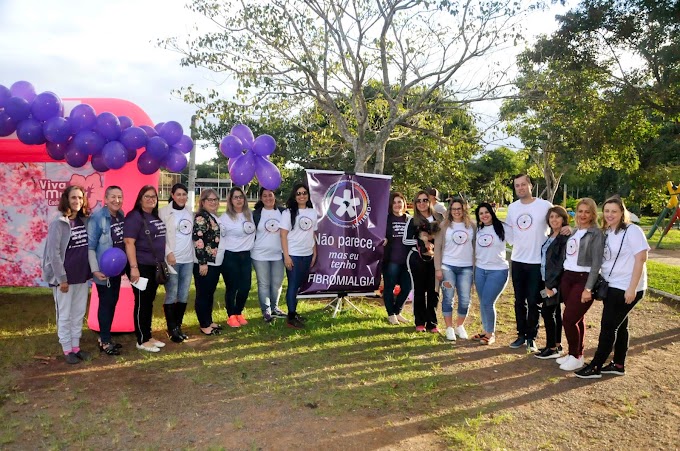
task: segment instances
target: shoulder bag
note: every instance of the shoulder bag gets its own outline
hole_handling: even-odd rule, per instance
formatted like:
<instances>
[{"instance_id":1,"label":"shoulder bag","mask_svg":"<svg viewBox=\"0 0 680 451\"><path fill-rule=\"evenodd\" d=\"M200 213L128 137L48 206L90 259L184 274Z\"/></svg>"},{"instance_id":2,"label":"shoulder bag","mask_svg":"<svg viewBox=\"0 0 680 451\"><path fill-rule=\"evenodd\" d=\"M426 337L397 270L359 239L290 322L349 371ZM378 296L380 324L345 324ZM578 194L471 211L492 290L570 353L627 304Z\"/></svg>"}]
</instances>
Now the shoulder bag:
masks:
<instances>
[{"instance_id":1,"label":"shoulder bag","mask_svg":"<svg viewBox=\"0 0 680 451\"><path fill-rule=\"evenodd\" d=\"M598 300L602 300L606 299L608 293L609 283L605 280L601 274L598 274L598 277L595 283L594 287L592 291L593 299ZM627 228L625 228L620 247L617 253L615 260L609 273L608 277L610 277L612 273L621 251L627 230Z\"/></svg>"}]
</instances>

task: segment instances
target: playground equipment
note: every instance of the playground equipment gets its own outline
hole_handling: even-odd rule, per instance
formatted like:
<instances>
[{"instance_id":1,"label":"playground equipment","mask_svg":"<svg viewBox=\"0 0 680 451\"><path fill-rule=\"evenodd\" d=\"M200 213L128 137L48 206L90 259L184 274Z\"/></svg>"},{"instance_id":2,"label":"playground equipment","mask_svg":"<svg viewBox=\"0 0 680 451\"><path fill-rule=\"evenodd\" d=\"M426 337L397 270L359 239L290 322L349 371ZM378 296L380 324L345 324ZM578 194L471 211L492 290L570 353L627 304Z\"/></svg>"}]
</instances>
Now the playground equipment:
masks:
<instances>
[{"instance_id":1,"label":"playground equipment","mask_svg":"<svg viewBox=\"0 0 680 451\"><path fill-rule=\"evenodd\" d=\"M661 229L661 235L655 248L660 248L660 243L676 222L680 226L680 204L679 200L680 192L680 186L676 185L669 180L666 185L670 195L670 198L666 206L661 213L647 235L647 239L650 239L654 234L658 227Z\"/></svg>"}]
</instances>

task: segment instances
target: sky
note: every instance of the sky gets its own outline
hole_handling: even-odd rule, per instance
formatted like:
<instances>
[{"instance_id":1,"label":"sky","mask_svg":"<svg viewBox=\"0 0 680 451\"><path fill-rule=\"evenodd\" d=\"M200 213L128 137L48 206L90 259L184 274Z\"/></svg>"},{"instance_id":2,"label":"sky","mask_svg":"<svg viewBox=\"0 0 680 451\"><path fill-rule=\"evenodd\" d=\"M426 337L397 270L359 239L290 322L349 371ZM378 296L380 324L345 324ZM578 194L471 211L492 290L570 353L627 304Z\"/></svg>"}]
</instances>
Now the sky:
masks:
<instances>
[{"instance_id":1,"label":"sky","mask_svg":"<svg viewBox=\"0 0 680 451\"><path fill-rule=\"evenodd\" d=\"M188 135L190 119L195 110L171 92L191 84L198 90L218 87L224 93L233 92L233 85L205 69L180 67L180 54L157 47L156 40L174 36L186 37L195 24L201 24L201 18L193 15L185 8L186 0L118 0L114 1L80 0L0 0L0 84L8 87L17 80L31 81L37 92L53 91L63 98L105 97L126 99L140 106L155 123L171 120L180 122ZM565 7L555 6L550 10L532 15L526 24L528 37L550 32L556 28L554 15L566 11ZM476 111L491 122L501 102L488 102L475 107ZM197 163L214 157L216 149L197 147ZM507 58L514 57L510 51Z\"/></svg>"}]
</instances>

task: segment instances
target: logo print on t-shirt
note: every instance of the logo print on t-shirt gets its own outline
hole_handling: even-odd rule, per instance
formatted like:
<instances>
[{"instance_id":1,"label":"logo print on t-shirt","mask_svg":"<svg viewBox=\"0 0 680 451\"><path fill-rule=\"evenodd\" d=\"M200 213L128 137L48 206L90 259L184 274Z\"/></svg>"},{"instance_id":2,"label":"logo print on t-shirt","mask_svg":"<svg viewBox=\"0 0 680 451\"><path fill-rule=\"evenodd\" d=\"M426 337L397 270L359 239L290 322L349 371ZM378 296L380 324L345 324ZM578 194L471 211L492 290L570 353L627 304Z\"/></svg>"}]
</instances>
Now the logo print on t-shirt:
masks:
<instances>
[{"instance_id":1,"label":"logo print on t-shirt","mask_svg":"<svg viewBox=\"0 0 680 451\"><path fill-rule=\"evenodd\" d=\"M531 215L527 213L520 215L517 220L517 226L521 231L528 230L532 225L533 219Z\"/></svg>"},{"instance_id":2,"label":"logo print on t-shirt","mask_svg":"<svg viewBox=\"0 0 680 451\"><path fill-rule=\"evenodd\" d=\"M301 230L306 231L310 230L311 229L313 225L313 220L305 216L301 216L298 220L299 224Z\"/></svg>"},{"instance_id":3,"label":"logo print on t-shirt","mask_svg":"<svg viewBox=\"0 0 680 451\"><path fill-rule=\"evenodd\" d=\"M477 242L480 247L488 247L492 245L493 243L493 235L489 234L479 234L477 238Z\"/></svg>"},{"instance_id":4,"label":"logo print on t-shirt","mask_svg":"<svg viewBox=\"0 0 680 451\"><path fill-rule=\"evenodd\" d=\"M611 259L611 249L609 245L607 244L605 244L603 255L603 260L607 261Z\"/></svg>"},{"instance_id":5,"label":"logo print on t-shirt","mask_svg":"<svg viewBox=\"0 0 680 451\"><path fill-rule=\"evenodd\" d=\"M242 223L243 231L248 235L253 234L256 230L255 224L250 221L246 221Z\"/></svg>"},{"instance_id":6,"label":"logo print on t-shirt","mask_svg":"<svg viewBox=\"0 0 680 451\"><path fill-rule=\"evenodd\" d=\"M280 221L276 219L270 219L265 222L264 226L265 230L271 233L275 233L279 231L280 227Z\"/></svg>"},{"instance_id":7,"label":"logo print on t-shirt","mask_svg":"<svg viewBox=\"0 0 680 451\"><path fill-rule=\"evenodd\" d=\"M460 245L461 245L465 244L468 240L468 233L465 231L457 230L459 231L454 231L452 235L452 240L455 244Z\"/></svg>"},{"instance_id":8,"label":"logo print on t-shirt","mask_svg":"<svg viewBox=\"0 0 680 451\"><path fill-rule=\"evenodd\" d=\"M184 235L189 235L192 233L193 225L191 221L185 218L184 218L179 221L178 228L177 228L180 233Z\"/></svg>"},{"instance_id":9,"label":"logo print on t-shirt","mask_svg":"<svg viewBox=\"0 0 680 451\"><path fill-rule=\"evenodd\" d=\"M570 256L574 255L577 253L578 249L578 244L576 238L572 238L568 240L566 250L566 254Z\"/></svg>"}]
</instances>

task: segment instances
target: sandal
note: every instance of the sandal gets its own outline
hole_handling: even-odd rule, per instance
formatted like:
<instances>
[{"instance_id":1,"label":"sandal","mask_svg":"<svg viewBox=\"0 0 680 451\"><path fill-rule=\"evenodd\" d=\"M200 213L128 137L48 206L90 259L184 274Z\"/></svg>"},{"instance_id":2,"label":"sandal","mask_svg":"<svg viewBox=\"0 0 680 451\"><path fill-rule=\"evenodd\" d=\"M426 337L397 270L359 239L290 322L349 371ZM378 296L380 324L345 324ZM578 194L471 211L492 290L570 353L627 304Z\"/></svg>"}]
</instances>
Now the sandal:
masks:
<instances>
[{"instance_id":1,"label":"sandal","mask_svg":"<svg viewBox=\"0 0 680 451\"><path fill-rule=\"evenodd\" d=\"M481 340L486 338L488 336L484 333L478 333L471 338L474 340Z\"/></svg>"},{"instance_id":2,"label":"sandal","mask_svg":"<svg viewBox=\"0 0 680 451\"><path fill-rule=\"evenodd\" d=\"M115 344L109 342L107 343L99 343L99 347L100 351L112 356L115 355L120 355L118 348L116 348Z\"/></svg>"},{"instance_id":3,"label":"sandal","mask_svg":"<svg viewBox=\"0 0 680 451\"><path fill-rule=\"evenodd\" d=\"M480 339L480 344L485 345L490 345L494 343L495 343L496 340L494 335L488 336L485 335L485 336Z\"/></svg>"}]
</instances>

